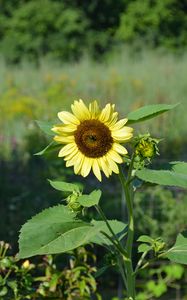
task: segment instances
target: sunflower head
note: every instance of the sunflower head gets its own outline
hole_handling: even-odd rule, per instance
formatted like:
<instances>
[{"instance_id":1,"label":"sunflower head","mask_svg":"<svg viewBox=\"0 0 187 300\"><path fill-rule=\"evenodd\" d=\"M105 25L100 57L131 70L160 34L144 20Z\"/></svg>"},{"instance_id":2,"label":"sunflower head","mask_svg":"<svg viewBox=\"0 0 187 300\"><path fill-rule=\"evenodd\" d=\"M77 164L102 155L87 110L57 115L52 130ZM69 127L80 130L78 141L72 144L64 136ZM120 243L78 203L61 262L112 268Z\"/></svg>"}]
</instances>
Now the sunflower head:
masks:
<instances>
[{"instance_id":1,"label":"sunflower head","mask_svg":"<svg viewBox=\"0 0 187 300\"><path fill-rule=\"evenodd\" d=\"M127 154L127 150L121 144L130 140L132 136L133 128L125 126L127 119L118 120L118 113L114 111L115 105L108 104L100 111L97 101L90 103L88 108L82 100L74 101L75 102L71 105L72 113L65 111L59 112L58 116L62 123L53 127L52 130L57 134L54 138L55 141L64 145L59 153L59 157L64 157L67 167L73 166L75 174L79 174L85 177L90 173L91 169L97 178L101 181L101 170L108 177L113 173L119 173L118 165L124 161L121 156Z\"/></svg>"}]
</instances>

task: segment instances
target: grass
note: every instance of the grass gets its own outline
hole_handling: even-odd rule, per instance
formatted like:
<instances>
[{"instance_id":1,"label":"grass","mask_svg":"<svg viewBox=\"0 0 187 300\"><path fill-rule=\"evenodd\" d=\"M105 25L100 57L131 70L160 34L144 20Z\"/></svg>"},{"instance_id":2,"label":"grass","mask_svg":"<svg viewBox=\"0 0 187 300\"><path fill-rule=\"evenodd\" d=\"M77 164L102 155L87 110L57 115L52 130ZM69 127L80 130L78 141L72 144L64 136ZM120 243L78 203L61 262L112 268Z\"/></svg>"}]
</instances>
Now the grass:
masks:
<instances>
[{"instance_id":1,"label":"grass","mask_svg":"<svg viewBox=\"0 0 187 300\"><path fill-rule=\"evenodd\" d=\"M16 66L8 66L1 58L0 65L0 123L2 130L2 134L1 139L8 144L12 137L18 141L22 140L24 135L33 125L33 119L50 120L55 119L57 112L69 108L71 103L74 99L81 98L87 101L94 99L99 99L102 104L109 102L116 103L118 109L121 115L125 115L129 112L147 104L158 103L175 103L180 102L181 104L176 110L151 121L136 126L138 132L146 132L149 130L158 137L166 137L172 140L179 139L186 139L186 127L187 123L186 119L187 101L186 102L187 88L186 82L187 74L187 54L180 57L158 51L151 51L145 50L138 54L132 54L129 49L124 48L120 51L111 55L102 62L97 63L86 57L76 63L68 63L61 64L57 62L53 62L42 60L37 67L28 62L24 62Z\"/></svg>"}]
</instances>

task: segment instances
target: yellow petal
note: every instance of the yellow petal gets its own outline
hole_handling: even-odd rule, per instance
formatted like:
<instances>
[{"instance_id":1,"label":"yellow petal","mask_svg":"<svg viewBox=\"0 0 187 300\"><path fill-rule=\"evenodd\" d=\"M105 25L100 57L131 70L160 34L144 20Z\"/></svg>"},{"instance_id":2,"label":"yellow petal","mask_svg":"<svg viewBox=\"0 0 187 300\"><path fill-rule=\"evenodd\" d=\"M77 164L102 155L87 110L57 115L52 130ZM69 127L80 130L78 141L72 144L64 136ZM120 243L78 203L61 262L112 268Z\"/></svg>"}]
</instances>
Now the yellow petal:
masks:
<instances>
[{"instance_id":1,"label":"yellow petal","mask_svg":"<svg viewBox=\"0 0 187 300\"><path fill-rule=\"evenodd\" d=\"M96 176L99 181L101 181L102 180L101 175L101 174L99 166L97 159L93 159L92 169L95 176Z\"/></svg>"},{"instance_id":2,"label":"yellow petal","mask_svg":"<svg viewBox=\"0 0 187 300\"><path fill-rule=\"evenodd\" d=\"M54 139L56 142L65 143L65 144L74 142L74 136L70 136L72 135L68 136L55 136Z\"/></svg>"},{"instance_id":3,"label":"yellow petal","mask_svg":"<svg viewBox=\"0 0 187 300\"><path fill-rule=\"evenodd\" d=\"M80 123L80 122L72 113L65 111L61 111L63 112L59 112L58 115L59 119L65 124L72 124L79 125Z\"/></svg>"},{"instance_id":4,"label":"yellow petal","mask_svg":"<svg viewBox=\"0 0 187 300\"><path fill-rule=\"evenodd\" d=\"M90 172L92 165L93 158L92 160L92 158L84 157L84 161L82 165L81 171L81 175L84 177L86 177Z\"/></svg>"},{"instance_id":5,"label":"yellow petal","mask_svg":"<svg viewBox=\"0 0 187 300\"><path fill-rule=\"evenodd\" d=\"M60 151L58 155L60 157L62 157L72 153L72 150L73 152L75 148L77 148L76 144L74 143L70 143L66 145L60 150Z\"/></svg>"},{"instance_id":6,"label":"yellow petal","mask_svg":"<svg viewBox=\"0 0 187 300\"><path fill-rule=\"evenodd\" d=\"M112 148L119 153L119 154L124 155L128 153L127 149L118 143L113 143L113 144Z\"/></svg>"},{"instance_id":7,"label":"yellow petal","mask_svg":"<svg viewBox=\"0 0 187 300\"><path fill-rule=\"evenodd\" d=\"M104 173L106 177L109 177L111 173L110 169L108 167L105 159L103 158L105 157L102 157L98 158L98 163L99 161L100 170L101 168Z\"/></svg>"},{"instance_id":8,"label":"yellow petal","mask_svg":"<svg viewBox=\"0 0 187 300\"><path fill-rule=\"evenodd\" d=\"M120 164L121 162L122 164L123 160L119 154L115 151L111 149L107 154L108 157L112 159L110 160L112 160Z\"/></svg>"},{"instance_id":9,"label":"yellow petal","mask_svg":"<svg viewBox=\"0 0 187 300\"><path fill-rule=\"evenodd\" d=\"M79 120L86 120L91 118L90 112L89 110L82 100L81 99L78 101L74 101L74 104L71 105L71 108L74 114L77 118Z\"/></svg>"},{"instance_id":10,"label":"yellow petal","mask_svg":"<svg viewBox=\"0 0 187 300\"><path fill-rule=\"evenodd\" d=\"M113 130L119 130L120 129L127 123L128 119L127 118L123 118L125 119L122 119L115 123L114 125L110 126L110 129Z\"/></svg>"},{"instance_id":11,"label":"yellow petal","mask_svg":"<svg viewBox=\"0 0 187 300\"><path fill-rule=\"evenodd\" d=\"M132 135L133 129L129 127L123 127L123 128L119 130L115 130L111 132L111 134L114 140L122 142L125 141L129 140L133 135L133 133Z\"/></svg>"},{"instance_id":12,"label":"yellow petal","mask_svg":"<svg viewBox=\"0 0 187 300\"><path fill-rule=\"evenodd\" d=\"M111 167L111 169L114 173L119 174L119 169L117 164L109 157L108 156L107 154L106 156L107 162L109 166L110 169Z\"/></svg>"},{"instance_id":13,"label":"yellow petal","mask_svg":"<svg viewBox=\"0 0 187 300\"><path fill-rule=\"evenodd\" d=\"M71 124L67 124L69 125L58 125L53 127L52 130L52 131L56 132L54 133L65 134L72 133L77 130L77 125Z\"/></svg>"},{"instance_id":14,"label":"yellow petal","mask_svg":"<svg viewBox=\"0 0 187 300\"><path fill-rule=\"evenodd\" d=\"M111 104L107 104L103 110L102 109L101 113L99 117L99 120L102 122L107 122L109 120L111 112L112 107Z\"/></svg>"},{"instance_id":15,"label":"yellow petal","mask_svg":"<svg viewBox=\"0 0 187 300\"><path fill-rule=\"evenodd\" d=\"M115 124L117 122L118 118L118 114L119 113L116 112L112 113L112 114L109 120L107 121L109 122L105 122L106 125L110 127L109 128Z\"/></svg>"},{"instance_id":16,"label":"yellow petal","mask_svg":"<svg viewBox=\"0 0 187 300\"><path fill-rule=\"evenodd\" d=\"M80 152L78 152L77 158L75 163L74 166L74 173L76 174L80 173L81 167L82 169L82 164L84 160L84 155Z\"/></svg>"},{"instance_id":17,"label":"yellow petal","mask_svg":"<svg viewBox=\"0 0 187 300\"><path fill-rule=\"evenodd\" d=\"M96 100L94 101L93 102L89 104L89 109L91 116L92 119L97 119L99 112L99 107L97 101Z\"/></svg>"},{"instance_id":18,"label":"yellow petal","mask_svg":"<svg viewBox=\"0 0 187 300\"><path fill-rule=\"evenodd\" d=\"M78 154L79 149L76 147L72 152L64 157L65 162L66 161L72 159L75 155L76 157L77 152Z\"/></svg>"}]
</instances>

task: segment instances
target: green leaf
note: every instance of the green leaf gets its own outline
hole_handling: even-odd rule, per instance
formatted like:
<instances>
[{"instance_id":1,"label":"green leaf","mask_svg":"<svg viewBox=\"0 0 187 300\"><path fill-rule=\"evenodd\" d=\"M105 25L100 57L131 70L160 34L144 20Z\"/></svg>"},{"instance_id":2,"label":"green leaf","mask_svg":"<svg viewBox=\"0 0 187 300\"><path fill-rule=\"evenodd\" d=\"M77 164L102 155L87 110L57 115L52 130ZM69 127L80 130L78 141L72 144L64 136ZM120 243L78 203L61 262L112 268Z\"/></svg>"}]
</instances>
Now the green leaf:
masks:
<instances>
[{"instance_id":1,"label":"green leaf","mask_svg":"<svg viewBox=\"0 0 187 300\"><path fill-rule=\"evenodd\" d=\"M127 123L128 125L134 123L141 122L155 117L176 107L179 103L177 104L171 105L163 104L149 105L142 107L135 111L128 114L127 119L128 117L128 121Z\"/></svg>"},{"instance_id":2,"label":"green leaf","mask_svg":"<svg viewBox=\"0 0 187 300\"><path fill-rule=\"evenodd\" d=\"M49 153L55 150L57 150L61 148L61 145L58 144L53 141L42 150L34 154L34 155L38 155L39 156L44 154Z\"/></svg>"},{"instance_id":3,"label":"green leaf","mask_svg":"<svg viewBox=\"0 0 187 300\"><path fill-rule=\"evenodd\" d=\"M187 175L187 163L185 162L176 161L174 162L170 162L171 167L172 165L172 170L177 173L181 173L182 174Z\"/></svg>"},{"instance_id":4,"label":"green leaf","mask_svg":"<svg viewBox=\"0 0 187 300\"><path fill-rule=\"evenodd\" d=\"M48 122L36 120L36 122L40 129L47 135L53 136L56 134L51 130L55 123L56 122Z\"/></svg>"},{"instance_id":5,"label":"green leaf","mask_svg":"<svg viewBox=\"0 0 187 300\"><path fill-rule=\"evenodd\" d=\"M55 189L60 191L69 192L74 192L74 191L78 192L80 191L78 186L74 184L60 181L56 181L48 180L51 186Z\"/></svg>"},{"instance_id":6,"label":"green leaf","mask_svg":"<svg viewBox=\"0 0 187 300\"><path fill-rule=\"evenodd\" d=\"M146 235L143 235L139 237L137 241L140 242L148 243L152 244L153 240L152 238Z\"/></svg>"},{"instance_id":7,"label":"green leaf","mask_svg":"<svg viewBox=\"0 0 187 300\"><path fill-rule=\"evenodd\" d=\"M97 233L93 236L92 237L90 240L91 243L95 243L101 245L112 245L112 242L101 232L104 232L111 237L112 237L112 235L109 230L105 222L104 221L100 221L92 220L91 224L93 225L96 230ZM112 229L119 239L123 238L126 234L126 229L127 225L125 223L115 220L108 220L109 223Z\"/></svg>"},{"instance_id":8,"label":"green leaf","mask_svg":"<svg viewBox=\"0 0 187 300\"><path fill-rule=\"evenodd\" d=\"M146 244L142 243L144 244L139 245L138 250L139 253L143 252L141 253L143 253L148 251L152 249L152 247L150 245Z\"/></svg>"},{"instance_id":9,"label":"green leaf","mask_svg":"<svg viewBox=\"0 0 187 300\"><path fill-rule=\"evenodd\" d=\"M63 205L59 205L54 207L46 209L32 218L27 223L22 226L20 235L19 240L19 252L18 257L23 258L30 257L35 255L52 254L67 252L87 243L96 232L93 226L80 220L76 220L76 215L65 206Z\"/></svg>"},{"instance_id":10,"label":"green leaf","mask_svg":"<svg viewBox=\"0 0 187 300\"><path fill-rule=\"evenodd\" d=\"M173 247L167 251L169 252L166 253L166 257L170 259L171 261L182 264L187 264L187 231L183 232L178 235L175 243Z\"/></svg>"},{"instance_id":11,"label":"green leaf","mask_svg":"<svg viewBox=\"0 0 187 300\"><path fill-rule=\"evenodd\" d=\"M90 207L98 204L102 193L101 190L96 190L92 191L89 195L81 195L77 200L82 206L86 207Z\"/></svg>"},{"instance_id":12,"label":"green leaf","mask_svg":"<svg viewBox=\"0 0 187 300\"><path fill-rule=\"evenodd\" d=\"M187 174L180 173L172 171L166 170L157 170L145 169L141 169L143 170L139 170L136 172L136 176L140 179L146 182L148 182L156 184L171 186L176 186L184 188L187 188Z\"/></svg>"}]
</instances>

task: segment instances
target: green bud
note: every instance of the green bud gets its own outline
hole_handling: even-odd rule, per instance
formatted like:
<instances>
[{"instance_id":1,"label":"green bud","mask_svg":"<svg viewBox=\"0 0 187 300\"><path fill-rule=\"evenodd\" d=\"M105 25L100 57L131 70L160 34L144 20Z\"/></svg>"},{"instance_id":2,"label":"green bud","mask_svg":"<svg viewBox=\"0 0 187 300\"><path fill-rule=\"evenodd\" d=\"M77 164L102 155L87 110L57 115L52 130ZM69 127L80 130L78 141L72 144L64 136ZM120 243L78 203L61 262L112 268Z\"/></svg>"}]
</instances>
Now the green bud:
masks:
<instances>
[{"instance_id":1,"label":"green bud","mask_svg":"<svg viewBox=\"0 0 187 300\"><path fill-rule=\"evenodd\" d=\"M150 134L143 134L145 135L140 135L134 138L134 144L135 152L134 165L135 169L139 169L150 163L152 158L156 155L160 155L159 154L158 144L160 140L156 139L151 137Z\"/></svg>"},{"instance_id":2,"label":"green bud","mask_svg":"<svg viewBox=\"0 0 187 300\"><path fill-rule=\"evenodd\" d=\"M82 207L78 201L77 200L80 195L80 193L75 191L72 194L67 197L66 202L67 200L67 205L72 211L77 212L81 212L82 208Z\"/></svg>"}]
</instances>

